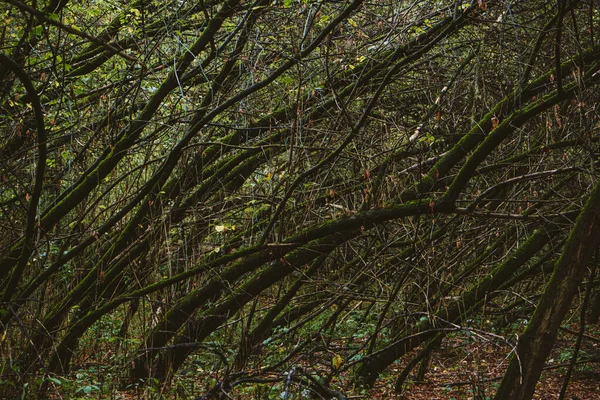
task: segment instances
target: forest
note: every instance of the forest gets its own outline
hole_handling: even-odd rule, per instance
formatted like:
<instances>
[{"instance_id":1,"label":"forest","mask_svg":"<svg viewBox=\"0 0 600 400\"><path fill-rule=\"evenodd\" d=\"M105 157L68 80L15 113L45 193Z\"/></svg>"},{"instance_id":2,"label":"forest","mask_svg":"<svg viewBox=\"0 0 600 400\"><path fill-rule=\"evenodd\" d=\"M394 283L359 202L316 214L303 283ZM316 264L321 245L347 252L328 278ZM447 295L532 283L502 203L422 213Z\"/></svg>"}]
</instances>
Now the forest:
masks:
<instances>
[{"instance_id":1,"label":"forest","mask_svg":"<svg viewBox=\"0 0 600 400\"><path fill-rule=\"evenodd\" d=\"M0 399L376 399L380 398L505 400L600 398L600 273L597 269L600 243L600 119L600 3L592 0L62 0L1 0L0 9Z\"/></svg>"}]
</instances>

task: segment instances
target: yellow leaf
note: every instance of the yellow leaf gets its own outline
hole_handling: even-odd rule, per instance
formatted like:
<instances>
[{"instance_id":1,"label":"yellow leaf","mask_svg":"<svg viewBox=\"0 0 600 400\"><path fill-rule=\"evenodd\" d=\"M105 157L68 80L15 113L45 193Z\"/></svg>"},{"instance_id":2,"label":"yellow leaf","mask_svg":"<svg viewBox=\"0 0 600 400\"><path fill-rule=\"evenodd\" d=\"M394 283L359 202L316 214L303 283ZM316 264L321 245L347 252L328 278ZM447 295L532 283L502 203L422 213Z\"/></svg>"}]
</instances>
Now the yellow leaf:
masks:
<instances>
[{"instance_id":1,"label":"yellow leaf","mask_svg":"<svg viewBox=\"0 0 600 400\"><path fill-rule=\"evenodd\" d=\"M335 354L332 358L332 365L335 370L339 369L343 361L342 357L338 354Z\"/></svg>"}]
</instances>

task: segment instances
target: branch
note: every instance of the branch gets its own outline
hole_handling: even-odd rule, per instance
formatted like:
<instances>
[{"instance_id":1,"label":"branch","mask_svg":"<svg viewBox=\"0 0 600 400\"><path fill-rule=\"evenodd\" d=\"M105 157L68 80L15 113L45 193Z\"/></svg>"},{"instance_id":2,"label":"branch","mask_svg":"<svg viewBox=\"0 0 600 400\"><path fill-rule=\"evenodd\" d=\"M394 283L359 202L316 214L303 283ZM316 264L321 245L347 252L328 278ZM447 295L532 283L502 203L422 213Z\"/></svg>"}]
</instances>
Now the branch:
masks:
<instances>
[{"instance_id":1,"label":"branch","mask_svg":"<svg viewBox=\"0 0 600 400\"><path fill-rule=\"evenodd\" d=\"M21 277L34 241L35 226L35 222L37 215L39 200L41 196L44 173L46 164L47 152L47 140L44 123L44 116L38 94L27 74L21 67L5 55L0 52L0 63L4 65L15 73L21 81L30 96L34 112L38 143L38 160L36 168L34 188L30 198L25 235L24 244L21 250L17 266L6 287L3 297L3 301L8 301L12 295ZM7 274L9 270L3 270L1 274Z\"/></svg>"},{"instance_id":2,"label":"branch","mask_svg":"<svg viewBox=\"0 0 600 400\"><path fill-rule=\"evenodd\" d=\"M60 28L70 33L80 37L85 38L103 47L110 52L128 60L134 62L138 61L136 58L126 54L113 46L95 37L70 26L65 25L60 22L48 17L46 14L31 7L17 0L4 0L8 3L20 9L36 16L39 20Z\"/></svg>"}]
</instances>

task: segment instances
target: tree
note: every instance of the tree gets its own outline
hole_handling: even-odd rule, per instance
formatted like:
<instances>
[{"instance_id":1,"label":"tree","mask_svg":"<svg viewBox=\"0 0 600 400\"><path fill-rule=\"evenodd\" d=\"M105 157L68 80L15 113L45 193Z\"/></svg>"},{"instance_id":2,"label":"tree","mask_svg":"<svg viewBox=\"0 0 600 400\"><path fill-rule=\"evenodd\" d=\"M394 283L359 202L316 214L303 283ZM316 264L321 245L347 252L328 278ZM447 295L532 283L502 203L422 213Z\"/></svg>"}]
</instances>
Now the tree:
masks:
<instances>
[{"instance_id":1,"label":"tree","mask_svg":"<svg viewBox=\"0 0 600 400\"><path fill-rule=\"evenodd\" d=\"M465 334L478 327L470 321L484 311L530 315L539 304L497 394L502 399L524 376L522 398L531 398L547 354L535 340L543 330L545 348L550 348L588 269L595 265L597 131L595 105L599 66L594 2L555 2L437 1L421 2L305 1L145 2L44 2L31 5L15 0L4 0L1 61L0 222L2 226L0 273L4 342L21 355L7 358L4 374L18 388L36 376L66 375L89 349L95 331L112 328L106 349L123 354L107 364L128 371L124 380L154 379L165 383L197 360L217 357L218 378L210 396L269 379L306 386L319 396L342 396L329 385L334 377L351 370L354 382L371 387L391 364L403 357L411 358L395 384L398 393L412 368L427 359L448 334ZM310 360L330 359L335 354L334 366L311 365ZM505 293L519 293L527 304ZM543 316L559 307L551 321Z\"/></svg>"}]
</instances>

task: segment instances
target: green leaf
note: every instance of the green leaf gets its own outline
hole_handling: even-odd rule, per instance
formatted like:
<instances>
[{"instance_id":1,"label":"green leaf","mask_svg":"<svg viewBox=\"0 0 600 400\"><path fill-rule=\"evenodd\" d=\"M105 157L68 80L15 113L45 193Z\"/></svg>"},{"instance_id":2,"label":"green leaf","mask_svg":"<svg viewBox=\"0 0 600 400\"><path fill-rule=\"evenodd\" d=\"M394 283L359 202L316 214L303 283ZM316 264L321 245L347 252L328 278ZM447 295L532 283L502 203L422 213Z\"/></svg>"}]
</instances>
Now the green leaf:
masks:
<instances>
[{"instance_id":1,"label":"green leaf","mask_svg":"<svg viewBox=\"0 0 600 400\"><path fill-rule=\"evenodd\" d=\"M53 383L57 385L61 385L63 383L60 380L54 377L47 377L46 380Z\"/></svg>"}]
</instances>

